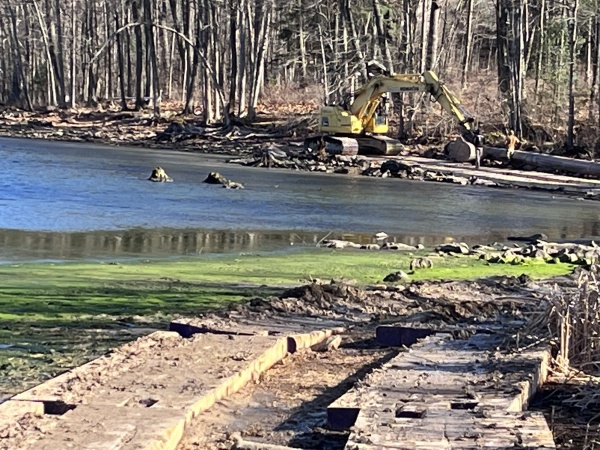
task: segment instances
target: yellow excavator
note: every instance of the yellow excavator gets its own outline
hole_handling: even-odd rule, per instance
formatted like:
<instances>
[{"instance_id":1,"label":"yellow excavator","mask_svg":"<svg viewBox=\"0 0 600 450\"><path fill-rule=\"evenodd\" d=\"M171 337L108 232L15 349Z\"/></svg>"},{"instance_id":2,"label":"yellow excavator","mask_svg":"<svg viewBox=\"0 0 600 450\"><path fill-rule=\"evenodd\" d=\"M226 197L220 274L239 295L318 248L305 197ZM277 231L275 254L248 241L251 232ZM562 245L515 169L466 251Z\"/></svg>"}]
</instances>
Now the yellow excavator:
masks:
<instances>
[{"instance_id":1,"label":"yellow excavator","mask_svg":"<svg viewBox=\"0 0 600 450\"><path fill-rule=\"evenodd\" d=\"M476 133L474 119L461 104L459 100L438 78L434 72L428 71L422 74L378 75L372 78L354 94L354 100L343 106L325 106L321 108L319 128L320 135L307 138L304 143L305 150L318 151L324 148L327 153L348 155L365 154L388 155L398 154L401 148L401 142L385 135L389 130L386 102L386 93L428 92L439 105L456 120L465 141L473 143Z\"/></svg>"}]
</instances>

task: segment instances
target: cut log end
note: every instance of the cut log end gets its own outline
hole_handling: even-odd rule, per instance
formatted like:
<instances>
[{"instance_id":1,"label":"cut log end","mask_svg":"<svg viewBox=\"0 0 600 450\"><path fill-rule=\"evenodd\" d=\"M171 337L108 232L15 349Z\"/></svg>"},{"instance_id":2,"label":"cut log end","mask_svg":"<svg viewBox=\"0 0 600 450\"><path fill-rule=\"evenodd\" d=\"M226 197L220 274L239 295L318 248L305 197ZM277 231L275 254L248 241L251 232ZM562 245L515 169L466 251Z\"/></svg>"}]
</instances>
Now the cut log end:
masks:
<instances>
[{"instance_id":1,"label":"cut log end","mask_svg":"<svg viewBox=\"0 0 600 450\"><path fill-rule=\"evenodd\" d=\"M474 145L466 141L461 137L452 142L448 143L448 154L451 159L457 162L468 162L476 160L476 149Z\"/></svg>"}]
</instances>

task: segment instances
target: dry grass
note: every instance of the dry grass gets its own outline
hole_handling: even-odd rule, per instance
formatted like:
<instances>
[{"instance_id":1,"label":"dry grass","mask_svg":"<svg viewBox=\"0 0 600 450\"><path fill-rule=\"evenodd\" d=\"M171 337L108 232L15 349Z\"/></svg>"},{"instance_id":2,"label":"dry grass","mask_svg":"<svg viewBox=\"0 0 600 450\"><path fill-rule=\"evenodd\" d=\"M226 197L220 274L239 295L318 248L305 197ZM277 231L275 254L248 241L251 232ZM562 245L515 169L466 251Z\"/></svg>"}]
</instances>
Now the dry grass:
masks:
<instances>
[{"instance_id":1,"label":"dry grass","mask_svg":"<svg viewBox=\"0 0 600 450\"><path fill-rule=\"evenodd\" d=\"M558 368L569 371L573 369L592 375L600 375L600 312L599 285L595 270L581 270L577 282L577 288L572 292L566 292L556 288L551 296L546 299L547 303L546 308L531 320L526 331L527 335L550 341L557 347L557 353L555 358Z\"/></svg>"}]
</instances>

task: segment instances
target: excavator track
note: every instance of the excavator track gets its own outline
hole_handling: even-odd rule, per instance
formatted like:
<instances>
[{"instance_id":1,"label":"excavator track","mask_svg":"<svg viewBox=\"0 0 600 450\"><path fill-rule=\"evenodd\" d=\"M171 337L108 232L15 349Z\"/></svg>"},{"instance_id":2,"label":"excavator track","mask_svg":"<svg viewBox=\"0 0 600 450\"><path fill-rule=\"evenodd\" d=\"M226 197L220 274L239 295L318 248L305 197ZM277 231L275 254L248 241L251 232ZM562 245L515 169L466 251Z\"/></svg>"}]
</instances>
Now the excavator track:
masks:
<instances>
[{"instance_id":1,"label":"excavator track","mask_svg":"<svg viewBox=\"0 0 600 450\"><path fill-rule=\"evenodd\" d=\"M398 140L385 136L378 136L362 135L354 137L350 137L330 136L315 136L304 139L304 149L315 153L320 151L323 141L325 144L325 149L328 154L333 155L344 155L348 156L363 155L385 155L383 156L397 155L403 150L403 146Z\"/></svg>"},{"instance_id":2,"label":"excavator track","mask_svg":"<svg viewBox=\"0 0 600 450\"><path fill-rule=\"evenodd\" d=\"M381 135L375 136L366 135L364 136L360 136L356 138L359 148L359 154L364 155L383 155L385 156L398 155L404 148L400 141L396 139Z\"/></svg>"},{"instance_id":3,"label":"excavator track","mask_svg":"<svg viewBox=\"0 0 600 450\"><path fill-rule=\"evenodd\" d=\"M326 152L331 155L337 155L354 156L359 154L359 144L356 138L330 136L314 136L305 139L304 144L305 150L316 153L320 151L324 142Z\"/></svg>"}]
</instances>

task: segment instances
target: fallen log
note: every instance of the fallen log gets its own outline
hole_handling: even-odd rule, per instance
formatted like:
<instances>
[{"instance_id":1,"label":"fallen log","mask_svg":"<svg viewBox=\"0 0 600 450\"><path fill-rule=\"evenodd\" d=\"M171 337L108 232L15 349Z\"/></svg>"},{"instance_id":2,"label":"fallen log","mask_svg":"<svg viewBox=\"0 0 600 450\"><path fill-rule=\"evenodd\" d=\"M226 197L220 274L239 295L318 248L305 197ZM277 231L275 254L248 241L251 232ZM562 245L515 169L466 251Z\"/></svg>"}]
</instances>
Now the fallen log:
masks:
<instances>
[{"instance_id":1,"label":"fallen log","mask_svg":"<svg viewBox=\"0 0 600 450\"><path fill-rule=\"evenodd\" d=\"M600 177L600 163L592 161L581 160L565 157L522 151L515 151L512 157L512 161L522 164L525 164L547 170L556 170L563 171L580 175L586 175L596 177ZM484 148L484 156L496 159L506 159L506 149L491 147Z\"/></svg>"},{"instance_id":2,"label":"fallen log","mask_svg":"<svg viewBox=\"0 0 600 450\"><path fill-rule=\"evenodd\" d=\"M600 163L592 161L574 159L566 157L543 154L516 150L512 156L511 161L520 165L526 165L548 171L561 171L583 176L600 177ZM507 149L489 146L484 146L483 159L489 159L501 161L508 161L507 153ZM471 162L475 160L475 154L469 147L459 144L462 151L451 152L450 157L454 160L460 162Z\"/></svg>"}]
</instances>

